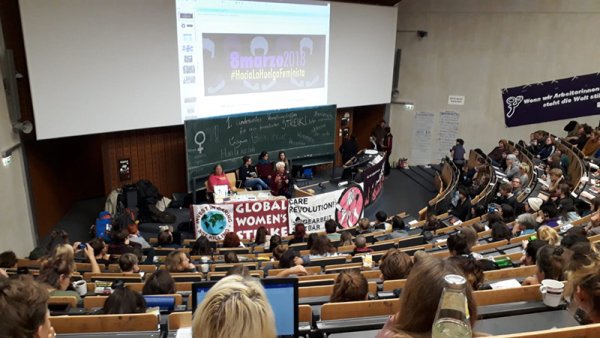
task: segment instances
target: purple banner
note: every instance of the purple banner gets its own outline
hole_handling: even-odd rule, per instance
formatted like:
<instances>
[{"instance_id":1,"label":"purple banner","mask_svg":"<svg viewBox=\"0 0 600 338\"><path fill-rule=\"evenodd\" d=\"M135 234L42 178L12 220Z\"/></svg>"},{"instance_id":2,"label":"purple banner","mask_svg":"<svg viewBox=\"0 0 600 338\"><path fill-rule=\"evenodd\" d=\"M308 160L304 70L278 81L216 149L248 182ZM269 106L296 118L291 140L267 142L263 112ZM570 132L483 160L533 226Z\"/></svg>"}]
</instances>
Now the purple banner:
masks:
<instances>
[{"instance_id":1,"label":"purple banner","mask_svg":"<svg viewBox=\"0 0 600 338\"><path fill-rule=\"evenodd\" d=\"M515 87L502 89L502 93L505 121L506 126L510 127L564 119L571 119L576 117L600 114L600 73L591 74Z\"/></svg>"}]
</instances>

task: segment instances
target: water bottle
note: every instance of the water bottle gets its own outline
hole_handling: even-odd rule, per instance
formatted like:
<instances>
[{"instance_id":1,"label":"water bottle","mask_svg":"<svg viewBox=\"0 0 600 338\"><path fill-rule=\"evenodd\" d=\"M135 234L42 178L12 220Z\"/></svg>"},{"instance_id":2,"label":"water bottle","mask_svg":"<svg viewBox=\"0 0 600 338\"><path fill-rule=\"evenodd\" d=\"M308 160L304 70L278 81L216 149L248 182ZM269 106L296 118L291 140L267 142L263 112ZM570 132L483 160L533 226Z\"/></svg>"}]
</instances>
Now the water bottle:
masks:
<instances>
[{"instance_id":1,"label":"water bottle","mask_svg":"<svg viewBox=\"0 0 600 338\"><path fill-rule=\"evenodd\" d=\"M472 332L469 319L470 317L466 295L466 279L459 275L451 275L444 276L446 286L442 293L432 328L432 338L461 338L472 337Z\"/></svg>"}]
</instances>

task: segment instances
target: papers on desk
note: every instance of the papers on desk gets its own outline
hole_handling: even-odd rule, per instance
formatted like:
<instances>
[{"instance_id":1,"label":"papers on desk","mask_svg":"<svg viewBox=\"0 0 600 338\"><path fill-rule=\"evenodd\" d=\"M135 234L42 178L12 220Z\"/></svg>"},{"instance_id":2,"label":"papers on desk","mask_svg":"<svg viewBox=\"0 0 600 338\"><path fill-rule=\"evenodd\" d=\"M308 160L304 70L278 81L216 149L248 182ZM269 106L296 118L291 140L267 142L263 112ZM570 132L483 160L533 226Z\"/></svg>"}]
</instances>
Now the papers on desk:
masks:
<instances>
[{"instance_id":1,"label":"papers on desk","mask_svg":"<svg viewBox=\"0 0 600 338\"><path fill-rule=\"evenodd\" d=\"M190 327L185 327L187 328L182 328L178 329L176 334L176 338L192 338L192 328Z\"/></svg>"},{"instance_id":2,"label":"papers on desk","mask_svg":"<svg viewBox=\"0 0 600 338\"><path fill-rule=\"evenodd\" d=\"M542 184L547 187L550 185L544 180L540 178L538 178L538 182Z\"/></svg>"},{"instance_id":3,"label":"papers on desk","mask_svg":"<svg viewBox=\"0 0 600 338\"><path fill-rule=\"evenodd\" d=\"M374 149L365 149L364 152L365 154L372 155L378 154L378 151Z\"/></svg>"},{"instance_id":4,"label":"papers on desk","mask_svg":"<svg viewBox=\"0 0 600 338\"><path fill-rule=\"evenodd\" d=\"M587 191L583 191L580 195L582 197L588 200L591 200L595 198L596 197Z\"/></svg>"},{"instance_id":5,"label":"papers on desk","mask_svg":"<svg viewBox=\"0 0 600 338\"><path fill-rule=\"evenodd\" d=\"M412 226L413 225L419 222L417 220L413 220L408 223L408 224Z\"/></svg>"},{"instance_id":6,"label":"papers on desk","mask_svg":"<svg viewBox=\"0 0 600 338\"><path fill-rule=\"evenodd\" d=\"M521 285L516 279L511 279L507 280L501 281L494 283L490 283L490 287L495 290L500 289L514 288L518 288L522 286Z\"/></svg>"}]
</instances>

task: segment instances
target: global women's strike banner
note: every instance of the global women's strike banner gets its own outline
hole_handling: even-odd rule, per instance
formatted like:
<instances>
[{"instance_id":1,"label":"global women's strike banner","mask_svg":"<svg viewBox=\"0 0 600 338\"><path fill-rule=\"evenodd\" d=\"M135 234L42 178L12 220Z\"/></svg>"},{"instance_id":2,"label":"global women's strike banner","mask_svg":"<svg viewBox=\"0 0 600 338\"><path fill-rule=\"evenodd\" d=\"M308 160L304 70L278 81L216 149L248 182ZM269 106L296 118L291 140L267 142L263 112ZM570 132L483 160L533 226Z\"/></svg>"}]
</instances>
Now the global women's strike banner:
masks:
<instances>
[{"instance_id":1,"label":"global women's strike banner","mask_svg":"<svg viewBox=\"0 0 600 338\"><path fill-rule=\"evenodd\" d=\"M288 216L288 202L286 199L276 200L243 202L239 202L223 204L215 204L193 205L195 231L196 238L202 235L206 236L211 240L221 240L225 237L226 233L233 231L241 238L250 239L254 239L256 231L259 227L264 226L270 235L274 235L287 236L289 227Z\"/></svg>"},{"instance_id":2,"label":"global women's strike banner","mask_svg":"<svg viewBox=\"0 0 600 338\"><path fill-rule=\"evenodd\" d=\"M556 120L567 119L590 115L600 114L600 73L595 73L556 80L502 89L502 94L506 127L510 127Z\"/></svg>"},{"instance_id":3,"label":"global women's strike banner","mask_svg":"<svg viewBox=\"0 0 600 338\"><path fill-rule=\"evenodd\" d=\"M219 205L211 204L206 204L202 205L193 205L192 208L194 217L195 231L196 238L204 235L210 240L214 241L221 240L225 237L226 233L233 231L234 227L234 222L233 205L229 204L223 204Z\"/></svg>"},{"instance_id":4,"label":"global women's strike banner","mask_svg":"<svg viewBox=\"0 0 600 338\"><path fill-rule=\"evenodd\" d=\"M284 199L278 200L258 201L233 203L234 207L234 230L240 238L250 239L254 239L256 231L259 227L264 226L270 235L278 235L283 237L288 235L288 200Z\"/></svg>"},{"instance_id":5,"label":"global women's strike banner","mask_svg":"<svg viewBox=\"0 0 600 338\"><path fill-rule=\"evenodd\" d=\"M362 185L351 185L345 189L306 197L294 198L289 200L289 221L290 233L292 233L296 223L304 223L307 233L324 231L324 224L328 219L333 219L340 223L343 228L355 226L363 215L364 211L364 195Z\"/></svg>"}]
</instances>

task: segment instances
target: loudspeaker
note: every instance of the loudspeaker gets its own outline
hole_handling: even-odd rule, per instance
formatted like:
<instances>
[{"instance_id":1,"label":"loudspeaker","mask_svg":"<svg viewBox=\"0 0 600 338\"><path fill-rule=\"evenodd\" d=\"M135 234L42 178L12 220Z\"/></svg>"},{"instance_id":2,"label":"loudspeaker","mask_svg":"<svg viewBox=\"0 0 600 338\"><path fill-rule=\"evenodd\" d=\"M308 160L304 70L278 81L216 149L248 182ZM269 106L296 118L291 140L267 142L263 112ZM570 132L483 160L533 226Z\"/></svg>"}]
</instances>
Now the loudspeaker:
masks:
<instances>
[{"instance_id":1,"label":"loudspeaker","mask_svg":"<svg viewBox=\"0 0 600 338\"><path fill-rule=\"evenodd\" d=\"M392 94L392 98L398 97L399 95L398 85L399 83L399 72L401 57L401 49L397 49L395 53L394 61L393 74Z\"/></svg>"}]
</instances>

